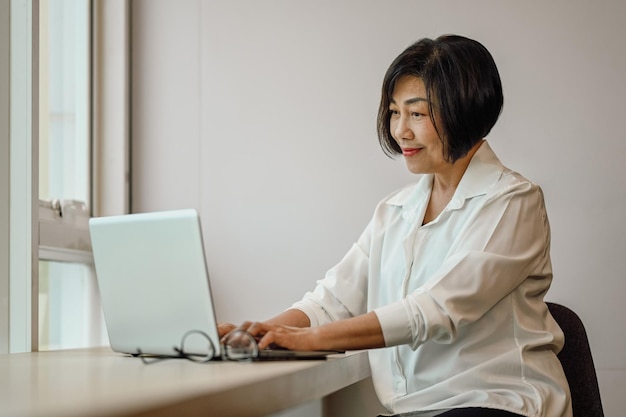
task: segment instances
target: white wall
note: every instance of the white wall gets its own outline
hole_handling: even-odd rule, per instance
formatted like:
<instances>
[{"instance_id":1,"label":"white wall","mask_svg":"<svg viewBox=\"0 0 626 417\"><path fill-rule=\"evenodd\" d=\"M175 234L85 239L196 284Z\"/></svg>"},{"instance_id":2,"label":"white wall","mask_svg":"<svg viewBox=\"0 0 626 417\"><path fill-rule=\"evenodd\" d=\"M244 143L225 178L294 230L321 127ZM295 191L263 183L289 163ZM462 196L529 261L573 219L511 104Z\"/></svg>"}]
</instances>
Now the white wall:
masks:
<instances>
[{"instance_id":1,"label":"white wall","mask_svg":"<svg viewBox=\"0 0 626 417\"><path fill-rule=\"evenodd\" d=\"M313 2L286 0L194 1L140 0L133 2L132 35L132 210L136 212L195 206L201 211L218 317L222 320L262 319L281 311L314 285L314 281L343 256L367 222L378 199L413 179L405 170L403 162L387 159L377 145L375 122L381 79L390 61L410 43L422 37L456 32L479 40L495 55L505 88L505 111L489 139L504 163L543 186L552 226L555 280L548 298L566 304L578 312L587 326L598 371L606 416L618 416L626 405L626 325L625 281L626 190L623 164L626 159L626 144L623 121L626 110L626 47L626 3L620 0L582 1L569 0L508 2L493 0L427 2L423 1L326 0Z\"/></svg>"}]
</instances>

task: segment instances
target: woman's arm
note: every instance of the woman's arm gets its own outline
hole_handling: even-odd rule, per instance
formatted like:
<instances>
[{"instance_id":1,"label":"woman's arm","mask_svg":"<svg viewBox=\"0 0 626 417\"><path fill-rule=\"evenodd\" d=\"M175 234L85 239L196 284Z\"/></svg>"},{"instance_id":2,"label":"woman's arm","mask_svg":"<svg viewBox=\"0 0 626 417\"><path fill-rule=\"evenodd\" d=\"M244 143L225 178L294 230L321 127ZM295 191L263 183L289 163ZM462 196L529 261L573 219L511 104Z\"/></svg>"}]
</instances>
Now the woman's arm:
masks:
<instances>
[{"instance_id":1,"label":"woman's arm","mask_svg":"<svg viewBox=\"0 0 626 417\"><path fill-rule=\"evenodd\" d=\"M267 324L274 325L281 325L295 327L308 327L311 325L309 317L305 313L300 310L291 308L286 310L280 314L264 322Z\"/></svg>"},{"instance_id":2,"label":"woman's arm","mask_svg":"<svg viewBox=\"0 0 626 417\"><path fill-rule=\"evenodd\" d=\"M354 350L385 347L383 334L377 317L374 312L347 319L335 321L318 327L299 327L298 324L308 323L308 317L301 311L293 309L286 311L280 315L265 322L245 322L237 329L247 331L259 339L259 348L263 349L271 345L276 345L293 350Z\"/></svg>"},{"instance_id":3,"label":"woman's arm","mask_svg":"<svg viewBox=\"0 0 626 417\"><path fill-rule=\"evenodd\" d=\"M385 345L379 322L374 313L361 315L366 309L367 282L369 261L368 250L370 245L372 220L358 239L341 261L335 267L328 271L324 279L327 285L318 285L314 291L306 294L304 298L282 313L264 322L246 322L238 326L228 323L220 323L219 334L222 338L233 330L245 330L255 335L260 342L260 347L264 348L272 344L290 349L305 350L347 350L380 347Z\"/></svg>"}]
</instances>

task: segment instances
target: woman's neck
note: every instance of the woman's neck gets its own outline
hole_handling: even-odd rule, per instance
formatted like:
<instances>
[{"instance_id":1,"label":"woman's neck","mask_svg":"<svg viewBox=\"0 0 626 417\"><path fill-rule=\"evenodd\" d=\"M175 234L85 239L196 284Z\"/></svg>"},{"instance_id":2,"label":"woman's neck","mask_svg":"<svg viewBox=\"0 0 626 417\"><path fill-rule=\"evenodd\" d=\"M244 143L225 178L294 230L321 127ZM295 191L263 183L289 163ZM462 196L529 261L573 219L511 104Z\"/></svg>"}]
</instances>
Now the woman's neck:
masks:
<instances>
[{"instance_id":1,"label":"woman's neck","mask_svg":"<svg viewBox=\"0 0 626 417\"><path fill-rule=\"evenodd\" d=\"M444 172L435 173L433 180L431 193L428 205L423 220L423 224L427 224L436 218L443 210L452 198L473 156L483 142L482 140L473 146L467 154L450 165L449 169Z\"/></svg>"},{"instance_id":2,"label":"woman's neck","mask_svg":"<svg viewBox=\"0 0 626 417\"><path fill-rule=\"evenodd\" d=\"M432 193L439 193L452 196L463 176L471 160L483 142L485 140L481 140L470 149L466 155L449 165L449 169L444 172L439 172L434 174Z\"/></svg>"}]
</instances>

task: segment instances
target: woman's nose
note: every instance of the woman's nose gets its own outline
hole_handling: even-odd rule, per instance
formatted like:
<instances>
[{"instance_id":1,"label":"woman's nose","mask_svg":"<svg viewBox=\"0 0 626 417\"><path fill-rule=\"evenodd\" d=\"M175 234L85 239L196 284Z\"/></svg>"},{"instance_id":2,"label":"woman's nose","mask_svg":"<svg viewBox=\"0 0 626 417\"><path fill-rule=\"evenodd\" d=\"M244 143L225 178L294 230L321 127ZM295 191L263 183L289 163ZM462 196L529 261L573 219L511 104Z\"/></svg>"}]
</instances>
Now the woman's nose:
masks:
<instances>
[{"instance_id":1,"label":"woman's nose","mask_svg":"<svg viewBox=\"0 0 626 417\"><path fill-rule=\"evenodd\" d=\"M395 126L393 126L393 132L396 139L413 139L413 132L409 127L407 118L401 115L395 122Z\"/></svg>"}]
</instances>

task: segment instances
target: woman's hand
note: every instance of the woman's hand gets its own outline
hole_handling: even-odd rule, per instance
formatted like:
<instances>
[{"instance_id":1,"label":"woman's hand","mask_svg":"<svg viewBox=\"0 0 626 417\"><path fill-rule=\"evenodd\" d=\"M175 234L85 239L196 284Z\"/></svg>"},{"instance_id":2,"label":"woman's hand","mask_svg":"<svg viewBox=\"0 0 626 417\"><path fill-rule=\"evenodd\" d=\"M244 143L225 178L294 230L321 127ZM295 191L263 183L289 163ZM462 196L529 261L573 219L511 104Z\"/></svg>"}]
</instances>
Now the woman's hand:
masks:
<instances>
[{"instance_id":1,"label":"woman's hand","mask_svg":"<svg viewBox=\"0 0 626 417\"><path fill-rule=\"evenodd\" d=\"M306 327L310 326L309 318L302 311L294 309L288 309L275 317L263 322L267 325L278 325L298 327ZM240 326L237 326L231 323L226 322L222 323L218 323L218 332L220 339L222 339L233 330L242 329L246 330L252 323L248 321Z\"/></svg>"},{"instance_id":2,"label":"woman's hand","mask_svg":"<svg viewBox=\"0 0 626 417\"><path fill-rule=\"evenodd\" d=\"M236 328L236 330L245 331L254 336L258 343L259 349L264 349L271 346L276 346L292 350L322 350L325 348L321 344L319 338L316 337L317 329L309 327L297 327L278 324L273 324L269 322L245 322Z\"/></svg>"},{"instance_id":3,"label":"woman's hand","mask_svg":"<svg viewBox=\"0 0 626 417\"><path fill-rule=\"evenodd\" d=\"M218 334L220 339L221 339L229 333L237 328L238 327L231 323L218 323Z\"/></svg>"}]
</instances>

